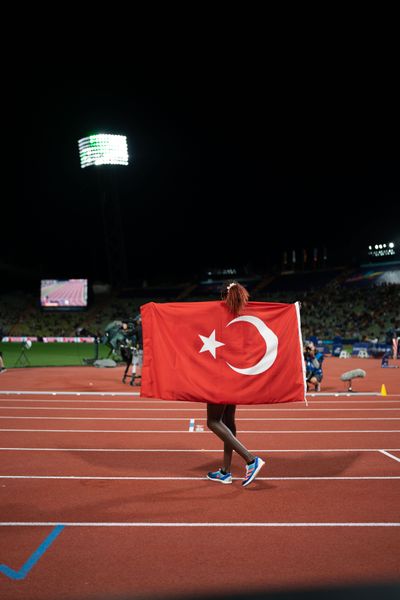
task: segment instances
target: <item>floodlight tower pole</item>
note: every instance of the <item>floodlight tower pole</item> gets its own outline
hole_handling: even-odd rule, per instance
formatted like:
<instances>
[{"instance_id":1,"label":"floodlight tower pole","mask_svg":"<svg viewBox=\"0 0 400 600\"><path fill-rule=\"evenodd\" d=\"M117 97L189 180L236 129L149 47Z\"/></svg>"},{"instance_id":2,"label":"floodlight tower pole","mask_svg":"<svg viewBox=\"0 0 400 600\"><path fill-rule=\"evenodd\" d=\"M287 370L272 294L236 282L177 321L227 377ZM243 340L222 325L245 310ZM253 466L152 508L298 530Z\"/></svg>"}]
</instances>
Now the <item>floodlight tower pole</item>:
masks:
<instances>
[{"instance_id":1,"label":"floodlight tower pole","mask_svg":"<svg viewBox=\"0 0 400 600\"><path fill-rule=\"evenodd\" d=\"M126 136L105 134L94 134L78 140L81 168L94 167L99 171L97 180L101 201L101 209L103 224L106 256L110 283L114 286L118 286L125 282L127 277L127 268L123 230L117 183L113 165L128 166L128 152Z\"/></svg>"},{"instance_id":2,"label":"floodlight tower pole","mask_svg":"<svg viewBox=\"0 0 400 600\"><path fill-rule=\"evenodd\" d=\"M107 169L107 173L103 171L103 183L101 191L101 206L107 262L110 284L117 287L126 282L127 278L127 268L124 236L118 190L112 167L100 167L103 169Z\"/></svg>"}]
</instances>

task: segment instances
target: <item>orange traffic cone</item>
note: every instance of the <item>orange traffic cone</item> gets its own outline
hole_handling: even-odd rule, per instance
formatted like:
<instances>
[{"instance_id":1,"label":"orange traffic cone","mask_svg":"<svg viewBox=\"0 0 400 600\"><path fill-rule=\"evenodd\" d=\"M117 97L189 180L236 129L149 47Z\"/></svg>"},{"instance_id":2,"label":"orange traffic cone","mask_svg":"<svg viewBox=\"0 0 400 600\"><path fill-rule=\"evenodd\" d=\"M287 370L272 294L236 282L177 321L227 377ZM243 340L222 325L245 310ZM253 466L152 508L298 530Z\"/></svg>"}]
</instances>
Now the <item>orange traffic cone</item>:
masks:
<instances>
[{"instance_id":1,"label":"orange traffic cone","mask_svg":"<svg viewBox=\"0 0 400 600\"><path fill-rule=\"evenodd\" d=\"M387 391L385 385L386 384L382 384L381 389L381 396L387 396Z\"/></svg>"}]
</instances>

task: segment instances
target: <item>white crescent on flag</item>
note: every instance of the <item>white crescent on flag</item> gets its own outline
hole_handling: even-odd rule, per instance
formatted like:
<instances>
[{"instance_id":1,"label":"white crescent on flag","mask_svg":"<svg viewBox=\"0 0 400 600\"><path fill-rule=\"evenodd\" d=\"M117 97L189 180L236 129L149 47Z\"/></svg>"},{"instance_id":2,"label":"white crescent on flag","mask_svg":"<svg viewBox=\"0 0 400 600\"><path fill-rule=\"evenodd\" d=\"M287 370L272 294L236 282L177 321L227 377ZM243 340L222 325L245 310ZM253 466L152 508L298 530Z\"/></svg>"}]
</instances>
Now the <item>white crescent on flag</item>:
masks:
<instances>
[{"instance_id":1,"label":"white crescent on flag","mask_svg":"<svg viewBox=\"0 0 400 600\"><path fill-rule=\"evenodd\" d=\"M264 355L259 362L252 366L247 368L237 368L227 362L227 365L236 372L245 375L258 375L269 369L276 360L278 349L278 338L274 332L270 329L267 326L260 318L253 316L245 315L234 319L227 324L227 327L236 322L241 322L239 321L247 322L255 326L258 331L265 342L266 350Z\"/></svg>"}]
</instances>

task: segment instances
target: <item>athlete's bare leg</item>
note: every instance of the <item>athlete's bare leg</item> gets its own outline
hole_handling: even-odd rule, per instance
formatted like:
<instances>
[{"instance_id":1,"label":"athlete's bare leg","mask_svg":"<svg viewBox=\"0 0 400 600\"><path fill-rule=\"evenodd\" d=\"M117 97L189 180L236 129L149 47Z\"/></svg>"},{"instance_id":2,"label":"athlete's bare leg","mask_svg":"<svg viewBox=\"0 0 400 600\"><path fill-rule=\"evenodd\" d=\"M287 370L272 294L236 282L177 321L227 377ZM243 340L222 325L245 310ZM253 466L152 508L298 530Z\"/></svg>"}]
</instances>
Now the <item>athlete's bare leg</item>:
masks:
<instances>
[{"instance_id":1,"label":"athlete's bare leg","mask_svg":"<svg viewBox=\"0 0 400 600\"><path fill-rule=\"evenodd\" d=\"M246 447L239 442L235 435L236 429L234 421L235 405L219 405L207 403L207 426L212 431L224 442L224 471L230 472L232 453L234 449L247 463L251 463L256 457L248 451ZM225 420L224 415L227 408L228 410Z\"/></svg>"}]
</instances>

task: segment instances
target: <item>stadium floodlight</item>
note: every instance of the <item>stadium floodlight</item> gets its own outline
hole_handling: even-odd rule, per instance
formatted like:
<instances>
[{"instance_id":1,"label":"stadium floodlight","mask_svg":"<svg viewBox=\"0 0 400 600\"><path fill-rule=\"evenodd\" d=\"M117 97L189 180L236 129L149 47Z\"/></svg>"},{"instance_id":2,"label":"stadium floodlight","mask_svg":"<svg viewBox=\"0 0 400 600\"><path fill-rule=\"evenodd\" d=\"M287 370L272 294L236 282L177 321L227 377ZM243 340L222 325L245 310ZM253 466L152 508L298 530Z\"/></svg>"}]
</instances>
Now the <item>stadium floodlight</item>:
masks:
<instances>
[{"instance_id":1,"label":"stadium floodlight","mask_svg":"<svg viewBox=\"0 0 400 600\"><path fill-rule=\"evenodd\" d=\"M392 256L396 254L394 247L395 246L394 242L387 242L389 243L377 244L373 246L371 244L368 248L368 254L375 257Z\"/></svg>"},{"instance_id":2,"label":"stadium floodlight","mask_svg":"<svg viewBox=\"0 0 400 600\"><path fill-rule=\"evenodd\" d=\"M128 154L127 139L125 135L102 134L95 134L85 138L78 140L81 168L92 166L109 165L119 165L128 166Z\"/></svg>"}]
</instances>

